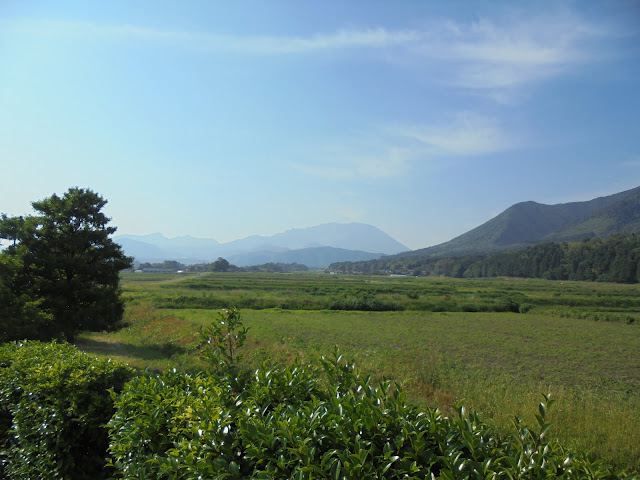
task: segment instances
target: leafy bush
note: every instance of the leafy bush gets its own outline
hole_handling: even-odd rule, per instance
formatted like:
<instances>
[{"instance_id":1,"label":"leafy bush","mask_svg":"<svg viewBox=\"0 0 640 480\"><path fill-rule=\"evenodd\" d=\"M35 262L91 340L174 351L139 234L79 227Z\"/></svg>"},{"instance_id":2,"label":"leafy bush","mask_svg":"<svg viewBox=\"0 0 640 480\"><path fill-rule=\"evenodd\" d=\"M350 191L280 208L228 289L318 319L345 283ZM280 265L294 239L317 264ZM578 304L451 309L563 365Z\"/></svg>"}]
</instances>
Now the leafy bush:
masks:
<instances>
[{"instance_id":1,"label":"leafy bush","mask_svg":"<svg viewBox=\"0 0 640 480\"><path fill-rule=\"evenodd\" d=\"M329 309L334 310L359 311L399 311L404 309L403 306L395 302L383 300L372 295L363 295L359 296L346 296L343 298L333 300L329 305Z\"/></svg>"},{"instance_id":2,"label":"leafy bush","mask_svg":"<svg viewBox=\"0 0 640 480\"><path fill-rule=\"evenodd\" d=\"M105 425L113 413L113 404L108 389L118 391L134 374L130 368L86 355L70 345L31 341L0 346L0 458L3 478L22 479L49 478L94 479L103 477L108 438Z\"/></svg>"},{"instance_id":3,"label":"leafy bush","mask_svg":"<svg viewBox=\"0 0 640 480\"><path fill-rule=\"evenodd\" d=\"M212 471L219 472L224 471L236 457L237 446L234 442L233 415L237 409L233 403L230 390L216 377L194 376L177 373L174 369L159 376L145 376L134 378L115 399L116 412L109 423L111 440L110 451L117 478L138 479L177 478L198 478L188 474L197 472L205 474L204 478L211 478Z\"/></svg>"},{"instance_id":4,"label":"leafy bush","mask_svg":"<svg viewBox=\"0 0 640 480\"><path fill-rule=\"evenodd\" d=\"M513 439L501 437L474 414L459 406L457 417L448 417L437 409L419 409L406 403L404 393L386 380L374 385L369 377L363 377L353 365L345 363L336 351L333 357L321 360L321 367L297 364L286 367L261 366L246 381L242 389L233 388L228 377L182 375L173 371L157 377L142 377L132 380L116 400L116 413L110 422L111 450L116 479L171 479L227 478L301 479L320 478L349 479L374 478L508 479L521 478L577 479L590 478L619 478L625 475L611 472L584 456L571 453L555 442L545 440L548 427L547 409L552 403L547 397L539 406L536 429L529 428L516 418L517 433Z\"/></svg>"},{"instance_id":5,"label":"leafy bush","mask_svg":"<svg viewBox=\"0 0 640 480\"><path fill-rule=\"evenodd\" d=\"M218 317L212 321L210 325L201 328L199 332L201 343L201 358L207 362L213 369L213 371L221 375L227 373L234 375L237 371L237 366L241 357L238 351L244 344L249 329L243 325L242 319L240 314L236 308L224 309L218 313Z\"/></svg>"}]
</instances>

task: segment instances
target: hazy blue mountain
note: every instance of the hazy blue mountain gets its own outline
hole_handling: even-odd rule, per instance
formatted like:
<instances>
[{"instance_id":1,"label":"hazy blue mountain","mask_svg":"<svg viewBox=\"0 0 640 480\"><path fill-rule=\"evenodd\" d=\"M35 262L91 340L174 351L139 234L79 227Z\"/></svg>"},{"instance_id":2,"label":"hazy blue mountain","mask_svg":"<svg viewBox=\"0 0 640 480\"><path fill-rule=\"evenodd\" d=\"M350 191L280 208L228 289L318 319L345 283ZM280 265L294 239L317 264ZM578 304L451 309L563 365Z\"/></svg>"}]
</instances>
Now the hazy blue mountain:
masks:
<instances>
[{"instance_id":1,"label":"hazy blue mountain","mask_svg":"<svg viewBox=\"0 0 640 480\"><path fill-rule=\"evenodd\" d=\"M361 223L330 223L311 227L288 230L284 232L270 236L252 236L224 244L222 247L242 251L251 251L264 250L271 251L284 248L293 250L314 247L322 247L326 246L350 250L358 250L368 252L379 252L385 254L393 254L409 250L409 249L375 226Z\"/></svg>"},{"instance_id":2,"label":"hazy blue mountain","mask_svg":"<svg viewBox=\"0 0 640 480\"><path fill-rule=\"evenodd\" d=\"M114 238L115 242L121 245L126 255L133 257L141 262L160 262L165 260L164 256L166 252L164 249L156 245L122 235Z\"/></svg>"},{"instance_id":3,"label":"hazy blue mountain","mask_svg":"<svg viewBox=\"0 0 640 480\"><path fill-rule=\"evenodd\" d=\"M144 235L118 235L113 239L122 246L126 254L141 262L161 262L165 260L177 260L183 263L194 263L217 259L220 246L218 242L212 239L204 239L187 236L168 238L158 233Z\"/></svg>"},{"instance_id":4,"label":"hazy blue mountain","mask_svg":"<svg viewBox=\"0 0 640 480\"><path fill-rule=\"evenodd\" d=\"M120 240L127 239L154 245L161 248L212 248L220 245L220 243L213 239L209 239L197 238L189 235L176 237L172 238L168 238L159 233L152 233L154 234L140 235L126 235L128 234L118 235L116 238Z\"/></svg>"},{"instance_id":5,"label":"hazy blue mountain","mask_svg":"<svg viewBox=\"0 0 640 480\"><path fill-rule=\"evenodd\" d=\"M510 207L496 217L468 232L440 245L408 252L407 255L426 256L452 256L494 252L524 247L545 241L568 241L577 240L587 237L602 237L618 232L640 232L640 187L634 189L587 201L551 205L547 205L529 201L516 204Z\"/></svg>"},{"instance_id":6,"label":"hazy blue mountain","mask_svg":"<svg viewBox=\"0 0 640 480\"><path fill-rule=\"evenodd\" d=\"M262 236L254 235L238 240L222 244L212 239L195 238L188 236L173 238L168 238L158 233L146 235L119 235L114 238L123 248L126 254L133 256L140 262L160 262L164 260L176 260L186 264L211 262L221 256L234 263L233 258L249 259L249 254L254 254L255 263L242 260L240 265L252 265L270 262L289 263L295 261L312 267L325 266L339 258L358 260L362 260L365 253L371 258L377 258L382 255L398 253L409 249L378 228L367 224L357 223L342 224L338 223L331 223L308 228L294 229L271 236ZM299 250L329 247L344 251L340 254L332 250L321 250L296 254L291 252ZM313 263L309 264L293 258L304 258ZM264 257L269 260L261 261Z\"/></svg>"},{"instance_id":7,"label":"hazy blue mountain","mask_svg":"<svg viewBox=\"0 0 640 480\"><path fill-rule=\"evenodd\" d=\"M350 250L332 247L312 247L300 249L290 250L280 252L262 251L245 253L233 255L228 258L231 263L238 266L243 266L260 265L266 263L299 263L313 269L322 269L334 262L370 260L380 258L382 254L354 250Z\"/></svg>"}]
</instances>

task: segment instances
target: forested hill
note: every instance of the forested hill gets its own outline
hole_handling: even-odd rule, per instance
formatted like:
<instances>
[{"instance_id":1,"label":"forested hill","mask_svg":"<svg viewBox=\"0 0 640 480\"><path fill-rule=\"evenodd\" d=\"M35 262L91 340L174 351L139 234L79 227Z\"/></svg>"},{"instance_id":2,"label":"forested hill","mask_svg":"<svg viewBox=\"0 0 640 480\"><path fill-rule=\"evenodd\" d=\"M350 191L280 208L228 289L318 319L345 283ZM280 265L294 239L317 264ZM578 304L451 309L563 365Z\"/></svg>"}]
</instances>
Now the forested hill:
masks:
<instances>
[{"instance_id":1,"label":"forested hill","mask_svg":"<svg viewBox=\"0 0 640 480\"><path fill-rule=\"evenodd\" d=\"M547 236L544 240L563 241L578 240L587 237L603 237L616 233L640 233L640 187L626 192L622 192L622 197L604 207L597 210L562 229Z\"/></svg>"},{"instance_id":2,"label":"forested hill","mask_svg":"<svg viewBox=\"0 0 640 480\"><path fill-rule=\"evenodd\" d=\"M565 280L602 281L625 283L640 283L640 234L616 234L603 239L587 239L577 242L547 242L520 250L492 254L434 258L430 257L408 256L385 257L379 260L364 262L347 262L332 264L327 270L344 273L387 274L391 273L416 275L462 277L470 278L503 276Z\"/></svg>"},{"instance_id":3,"label":"forested hill","mask_svg":"<svg viewBox=\"0 0 640 480\"><path fill-rule=\"evenodd\" d=\"M616 233L640 233L640 187L620 193L587 201L550 205L545 205L531 201L515 204L494 218L470 231L442 244L401 254L400 256L416 256L433 257L484 254L519 249L539 243L550 241L576 241L585 238L599 238Z\"/></svg>"}]
</instances>

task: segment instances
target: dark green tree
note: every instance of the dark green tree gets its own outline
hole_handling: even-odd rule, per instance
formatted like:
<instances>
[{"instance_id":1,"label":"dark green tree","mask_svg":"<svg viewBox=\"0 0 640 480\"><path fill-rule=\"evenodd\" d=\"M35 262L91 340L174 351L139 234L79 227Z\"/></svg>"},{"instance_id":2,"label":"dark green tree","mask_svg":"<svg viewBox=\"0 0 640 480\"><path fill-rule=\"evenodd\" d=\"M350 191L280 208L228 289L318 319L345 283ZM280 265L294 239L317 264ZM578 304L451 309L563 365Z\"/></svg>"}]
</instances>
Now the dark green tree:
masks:
<instances>
[{"instance_id":1,"label":"dark green tree","mask_svg":"<svg viewBox=\"0 0 640 480\"><path fill-rule=\"evenodd\" d=\"M45 329L17 328L5 328L4 340L11 340L15 335L8 332L21 332L20 338L54 338L72 341L78 332L85 330L102 330L112 328L121 321L124 310L119 288L119 271L131 266L132 259L125 256L120 246L108 238L116 231L115 227L107 226L110 220L101 212L107 201L93 191L76 187L69 189L61 198L56 195L31 203L37 214L19 220L3 216L0 222L1 237L15 241L0 254L13 260L5 262L6 270L0 280L4 289L13 293L6 298L20 298L28 295L30 309L36 302L43 317L38 321L30 321L33 325L42 324L42 319L49 319ZM0 300L0 322L4 325L11 325L15 320L1 313L11 311L3 296Z\"/></svg>"},{"instance_id":2,"label":"dark green tree","mask_svg":"<svg viewBox=\"0 0 640 480\"><path fill-rule=\"evenodd\" d=\"M221 257L219 257L216 261L211 264L211 271L216 272L224 272L228 271L230 267L230 263L225 259Z\"/></svg>"},{"instance_id":3,"label":"dark green tree","mask_svg":"<svg viewBox=\"0 0 640 480\"><path fill-rule=\"evenodd\" d=\"M19 232L23 229L24 225L24 218L20 216L21 217L9 217L5 214L0 215L0 239L7 239L13 242L14 247L15 246L19 237Z\"/></svg>"},{"instance_id":4,"label":"dark green tree","mask_svg":"<svg viewBox=\"0 0 640 480\"><path fill-rule=\"evenodd\" d=\"M32 297L27 289L23 288L22 267L20 252L16 251L13 255L0 254L0 341L28 338L43 340L50 338L53 331L53 323L51 315L42 310L42 300Z\"/></svg>"}]
</instances>

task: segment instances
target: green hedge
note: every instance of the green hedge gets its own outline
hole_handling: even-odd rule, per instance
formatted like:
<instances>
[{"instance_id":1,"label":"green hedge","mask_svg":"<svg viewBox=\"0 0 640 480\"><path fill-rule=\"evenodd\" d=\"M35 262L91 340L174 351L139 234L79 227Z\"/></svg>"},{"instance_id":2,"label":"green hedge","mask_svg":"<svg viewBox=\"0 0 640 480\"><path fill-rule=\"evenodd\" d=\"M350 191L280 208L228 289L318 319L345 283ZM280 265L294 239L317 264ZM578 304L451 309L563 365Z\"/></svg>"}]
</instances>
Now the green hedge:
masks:
<instances>
[{"instance_id":1,"label":"green hedge","mask_svg":"<svg viewBox=\"0 0 640 480\"><path fill-rule=\"evenodd\" d=\"M406 404L403 392L388 382L372 385L370 378L361 376L353 366L344 363L337 355L330 360L322 359L323 376L319 376L319 367L304 365L270 368L265 365L246 378L234 379L167 372L160 376L137 378L128 383L116 402L116 413L109 424L115 477L122 479L191 479L216 478L308 479L317 478L348 479L408 478L419 479L551 479L622 478L624 474L614 473L581 455L572 454L557 443L546 441L548 399L540 404L536 429L530 429L518 422L514 438L502 438L473 413L468 413L460 406L457 417L447 417L437 409L420 409Z\"/></svg>"},{"instance_id":2,"label":"green hedge","mask_svg":"<svg viewBox=\"0 0 640 480\"><path fill-rule=\"evenodd\" d=\"M346 296L342 298L332 299L328 307L331 310L360 311L399 311L404 310L403 306L396 302L380 299L373 295L365 295L363 296Z\"/></svg>"},{"instance_id":3,"label":"green hedge","mask_svg":"<svg viewBox=\"0 0 640 480\"><path fill-rule=\"evenodd\" d=\"M175 371L134 377L131 368L92 358L69 345L23 342L0 346L0 443L1 477L13 479L96 479L105 477L105 455L109 455L110 474L117 479L190 479L221 478L305 479L318 478L347 479L409 478L458 479L610 479L626 477L548 440L547 408L553 403L547 398L539 404L536 428L528 428L517 419L513 437L503 437L461 406L452 418L435 409L419 409L406 403L402 390L386 381L375 384L337 354L317 364L298 364L286 367L264 365L252 372L241 372L238 377L183 374Z\"/></svg>"},{"instance_id":4,"label":"green hedge","mask_svg":"<svg viewBox=\"0 0 640 480\"><path fill-rule=\"evenodd\" d=\"M113 401L108 389L119 391L133 375L133 370L128 367L92 357L79 351L72 345L27 341L0 345L0 474L3 478L20 479L92 479L103 478L108 439L105 425L113 414Z\"/></svg>"}]
</instances>

